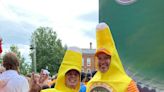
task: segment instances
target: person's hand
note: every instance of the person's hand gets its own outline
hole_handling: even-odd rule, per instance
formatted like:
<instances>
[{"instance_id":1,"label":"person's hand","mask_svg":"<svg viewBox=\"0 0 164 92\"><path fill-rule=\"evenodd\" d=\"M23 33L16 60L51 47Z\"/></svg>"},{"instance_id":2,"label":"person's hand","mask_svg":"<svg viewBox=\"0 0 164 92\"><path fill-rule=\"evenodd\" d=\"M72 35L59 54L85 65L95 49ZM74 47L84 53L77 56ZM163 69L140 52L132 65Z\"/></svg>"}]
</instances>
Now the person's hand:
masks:
<instances>
[{"instance_id":1,"label":"person's hand","mask_svg":"<svg viewBox=\"0 0 164 92\"><path fill-rule=\"evenodd\" d=\"M41 86L38 81L36 77L38 77L34 75L36 74L33 72L32 71L31 80L31 87L29 92L36 92L37 89L37 92L40 92L41 88Z\"/></svg>"},{"instance_id":2,"label":"person's hand","mask_svg":"<svg viewBox=\"0 0 164 92\"><path fill-rule=\"evenodd\" d=\"M35 75L33 71L31 77L32 85L33 83L36 84L37 83L35 79Z\"/></svg>"},{"instance_id":3,"label":"person's hand","mask_svg":"<svg viewBox=\"0 0 164 92\"><path fill-rule=\"evenodd\" d=\"M0 88L3 88L6 84L7 83L3 80L0 80Z\"/></svg>"},{"instance_id":4,"label":"person's hand","mask_svg":"<svg viewBox=\"0 0 164 92\"><path fill-rule=\"evenodd\" d=\"M36 74L33 72L32 71L31 79L33 84L39 84L39 81L40 77Z\"/></svg>"}]
</instances>

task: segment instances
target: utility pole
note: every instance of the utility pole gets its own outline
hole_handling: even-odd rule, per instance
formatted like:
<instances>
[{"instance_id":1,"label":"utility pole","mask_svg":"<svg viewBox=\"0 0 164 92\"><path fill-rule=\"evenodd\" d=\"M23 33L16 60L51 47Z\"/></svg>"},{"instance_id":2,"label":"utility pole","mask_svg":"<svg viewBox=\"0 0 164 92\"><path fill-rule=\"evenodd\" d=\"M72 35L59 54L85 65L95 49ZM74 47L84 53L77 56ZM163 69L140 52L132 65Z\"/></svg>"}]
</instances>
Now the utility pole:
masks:
<instances>
[{"instance_id":1,"label":"utility pole","mask_svg":"<svg viewBox=\"0 0 164 92\"><path fill-rule=\"evenodd\" d=\"M36 61L36 48L35 37L34 38L33 44L34 46L34 53L33 51L34 57L34 72L36 73L37 72Z\"/></svg>"},{"instance_id":2,"label":"utility pole","mask_svg":"<svg viewBox=\"0 0 164 92\"><path fill-rule=\"evenodd\" d=\"M35 36L32 40L32 44L30 48L33 52L33 56L32 65L33 63L32 68L35 73L37 72L36 61L36 49Z\"/></svg>"}]
</instances>

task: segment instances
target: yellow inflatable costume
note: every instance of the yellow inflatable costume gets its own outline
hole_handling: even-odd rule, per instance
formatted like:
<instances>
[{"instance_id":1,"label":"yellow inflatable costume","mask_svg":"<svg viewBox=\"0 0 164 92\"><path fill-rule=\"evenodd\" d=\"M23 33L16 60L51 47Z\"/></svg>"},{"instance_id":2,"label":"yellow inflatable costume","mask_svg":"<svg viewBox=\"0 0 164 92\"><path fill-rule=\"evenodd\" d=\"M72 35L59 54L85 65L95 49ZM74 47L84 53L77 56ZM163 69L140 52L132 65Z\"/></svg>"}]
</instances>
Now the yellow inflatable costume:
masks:
<instances>
[{"instance_id":1,"label":"yellow inflatable costume","mask_svg":"<svg viewBox=\"0 0 164 92\"><path fill-rule=\"evenodd\" d=\"M132 86L133 84L136 88L135 84L129 76L125 72L120 59L117 51L115 45L112 35L109 28L107 24L103 23L99 23L101 24L97 25L96 32L97 49L96 52L95 57L97 53L102 52L103 52L111 56L111 62L109 68L107 72L103 73L98 70L94 77L89 82L87 85L87 92L127 92L129 85L132 81ZM128 91L131 92L139 92L137 91Z\"/></svg>"},{"instance_id":2,"label":"yellow inflatable costume","mask_svg":"<svg viewBox=\"0 0 164 92\"><path fill-rule=\"evenodd\" d=\"M79 82L75 89L72 89L66 86L65 83L65 76L66 72L68 72L70 70L74 69L78 71L80 74L82 67L82 55L79 50L80 50L80 49L73 47L69 48L68 49L66 52L60 67L58 73L58 75L56 83L55 88L43 90L40 92L79 92L80 86L80 80Z\"/></svg>"}]
</instances>

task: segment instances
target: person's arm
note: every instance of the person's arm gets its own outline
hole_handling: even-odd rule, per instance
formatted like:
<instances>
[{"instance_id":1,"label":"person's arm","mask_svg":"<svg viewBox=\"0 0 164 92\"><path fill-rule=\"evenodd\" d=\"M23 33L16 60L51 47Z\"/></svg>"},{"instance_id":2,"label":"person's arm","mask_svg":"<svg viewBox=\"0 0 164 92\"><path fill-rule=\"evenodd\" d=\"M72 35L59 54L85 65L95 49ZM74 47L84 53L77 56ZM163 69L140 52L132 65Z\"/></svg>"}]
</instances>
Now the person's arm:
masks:
<instances>
[{"instance_id":1,"label":"person's arm","mask_svg":"<svg viewBox=\"0 0 164 92\"><path fill-rule=\"evenodd\" d=\"M7 85L8 79L6 79L6 76L2 74L0 74L0 89L1 89L5 86ZM0 90L0 92L1 92L1 91Z\"/></svg>"},{"instance_id":2,"label":"person's arm","mask_svg":"<svg viewBox=\"0 0 164 92\"><path fill-rule=\"evenodd\" d=\"M127 92L139 92L139 91L135 82L135 81L132 80L128 86Z\"/></svg>"},{"instance_id":3,"label":"person's arm","mask_svg":"<svg viewBox=\"0 0 164 92\"><path fill-rule=\"evenodd\" d=\"M4 87L6 85L5 81L1 80L0 81L0 89Z\"/></svg>"}]
</instances>

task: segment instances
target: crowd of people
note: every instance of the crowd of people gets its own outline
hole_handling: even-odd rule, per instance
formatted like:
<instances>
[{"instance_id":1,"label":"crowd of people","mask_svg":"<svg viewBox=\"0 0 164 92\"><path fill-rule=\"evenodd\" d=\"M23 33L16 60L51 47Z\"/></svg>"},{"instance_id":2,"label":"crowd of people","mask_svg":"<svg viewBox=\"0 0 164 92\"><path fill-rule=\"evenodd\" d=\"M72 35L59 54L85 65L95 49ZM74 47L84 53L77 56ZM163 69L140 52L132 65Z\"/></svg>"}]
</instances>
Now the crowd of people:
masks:
<instances>
[{"instance_id":1,"label":"crowd of people","mask_svg":"<svg viewBox=\"0 0 164 92\"><path fill-rule=\"evenodd\" d=\"M32 73L25 76L19 74L19 61L15 53L11 52L7 52L3 57L3 60L2 65L0 71L0 92L139 92L139 91L134 80L127 75L123 67L120 59L111 33L109 27L106 23L101 23L97 25L96 30L96 36L97 46L95 56L97 60L97 67L98 67L97 71L96 71L92 73L87 73L81 72L82 70L82 55L81 50L77 47L69 47L66 52L64 56L63 60L60 66L58 73L52 77L49 76L49 71L45 69L42 69L39 74L35 73Z\"/></svg>"}]
</instances>

